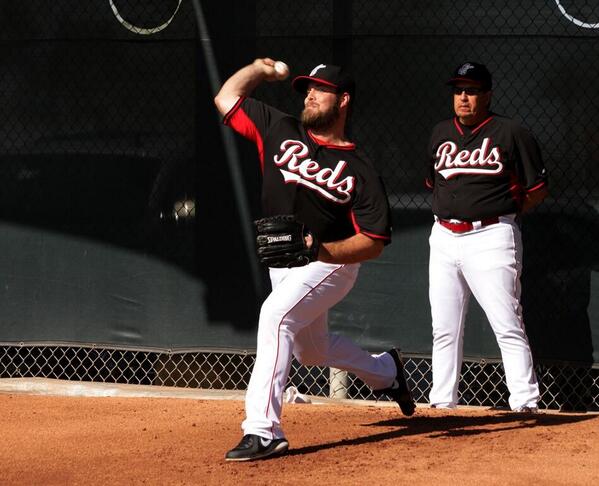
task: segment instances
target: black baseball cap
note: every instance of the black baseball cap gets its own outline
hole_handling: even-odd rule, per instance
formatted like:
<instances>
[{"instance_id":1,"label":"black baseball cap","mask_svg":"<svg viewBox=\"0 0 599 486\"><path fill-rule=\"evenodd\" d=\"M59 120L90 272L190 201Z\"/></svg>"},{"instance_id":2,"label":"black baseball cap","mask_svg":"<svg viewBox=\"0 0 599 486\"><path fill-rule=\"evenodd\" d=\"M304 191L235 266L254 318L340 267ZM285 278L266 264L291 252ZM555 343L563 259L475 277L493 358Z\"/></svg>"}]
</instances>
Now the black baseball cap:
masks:
<instances>
[{"instance_id":1,"label":"black baseball cap","mask_svg":"<svg viewBox=\"0 0 599 486\"><path fill-rule=\"evenodd\" d=\"M483 89L488 90L492 89L492 76L486 66L477 62L467 61L458 66L453 73L452 77L447 82L448 85L454 85L458 82L463 81L471 81L480 83Z\"/></svg>"},{"instance_id":2,"label":"black baseball cap","mask_svg":"<svg viewBox=\"0 0 599 486\"><path fill-rule=\"evenodd\" d=\"M313 82L329 86L335 88L337 93L347 92L353 97L355 93L355 82L351 75L339 66L327 64L319 64L313 68L311 72L307 75L299 76L293 79L292 83L292 87L297 91L304 94L307 92L308 84Z\"/></svg>"}]
</instances>

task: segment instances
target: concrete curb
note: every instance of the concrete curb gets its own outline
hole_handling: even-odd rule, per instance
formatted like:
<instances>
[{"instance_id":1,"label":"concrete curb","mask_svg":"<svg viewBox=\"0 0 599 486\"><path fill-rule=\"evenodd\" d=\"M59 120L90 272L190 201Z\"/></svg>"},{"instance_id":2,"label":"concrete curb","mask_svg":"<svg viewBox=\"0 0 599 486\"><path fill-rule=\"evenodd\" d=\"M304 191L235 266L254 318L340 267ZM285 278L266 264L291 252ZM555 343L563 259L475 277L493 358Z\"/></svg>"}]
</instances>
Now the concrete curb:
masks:
<instances>
[{"instance_id":1,"label":"concrete curb","mask_svg":"<svg viewBox=\"0 0 599 486\"><path fill-rule=\"evenodd\" d=\"M245 391L233 390L192 389L188 388L108 383L84 382L43 378L6 378L0 380L0 394L22 394L56 396L101 397L137 397L160 398L179 398L203 400L235 400L244 401ZM332 399L323 397L307 395L300 396L308 398L311 404L390 407L396 407L395 402L341 399Z\"/></svg>"}]
</instances>

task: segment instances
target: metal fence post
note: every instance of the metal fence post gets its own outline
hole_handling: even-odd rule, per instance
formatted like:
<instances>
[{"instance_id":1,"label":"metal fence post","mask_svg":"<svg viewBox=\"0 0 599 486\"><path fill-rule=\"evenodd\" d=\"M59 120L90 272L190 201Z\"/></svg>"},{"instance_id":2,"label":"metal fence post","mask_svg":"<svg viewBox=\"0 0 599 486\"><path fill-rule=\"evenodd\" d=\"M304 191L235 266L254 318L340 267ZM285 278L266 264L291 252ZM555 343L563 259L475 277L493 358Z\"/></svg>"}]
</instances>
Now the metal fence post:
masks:
<instances>
[{"instance_id":1,"label":"metal fence post","mask_svg":"<svg viewBox=\"0 0 599 486\"><path fill-rule=\"evenodd\" d=\"M337 399L346 399L348 394L349 381L348 372L346 371L334 368L330 368L329 379L329 397Z\"/></svg>"}]
</instances>

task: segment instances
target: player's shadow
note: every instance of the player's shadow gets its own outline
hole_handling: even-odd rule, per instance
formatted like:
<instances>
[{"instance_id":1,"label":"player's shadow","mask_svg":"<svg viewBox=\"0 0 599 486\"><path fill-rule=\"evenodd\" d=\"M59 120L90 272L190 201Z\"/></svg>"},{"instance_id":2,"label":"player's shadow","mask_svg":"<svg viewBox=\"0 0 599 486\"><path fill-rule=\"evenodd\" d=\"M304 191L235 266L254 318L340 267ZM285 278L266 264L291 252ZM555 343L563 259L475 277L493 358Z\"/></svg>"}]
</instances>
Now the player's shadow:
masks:
<instances>
[{"instance_id":1,"label":"player's shadow","mask_svg":"<svg viewBox=\"0 0 599 486\"><path fill-rule=\"evenodd\" d=\"M354 446L413 436L422 436L430 439L480 435L502 431L532 428L538 426L556 426L581 422L587 420L599 420L596 416L586 415L520 414L511 412L490 416L470 416L457 414L438 416L418 416L410 418L399 418L380 421L363 425L367 427L391 427L395 429L350 439L345 439L328 443L312 445L290 450L288 455L303 455L340 447Z\"/></svg>"}]
</instances>

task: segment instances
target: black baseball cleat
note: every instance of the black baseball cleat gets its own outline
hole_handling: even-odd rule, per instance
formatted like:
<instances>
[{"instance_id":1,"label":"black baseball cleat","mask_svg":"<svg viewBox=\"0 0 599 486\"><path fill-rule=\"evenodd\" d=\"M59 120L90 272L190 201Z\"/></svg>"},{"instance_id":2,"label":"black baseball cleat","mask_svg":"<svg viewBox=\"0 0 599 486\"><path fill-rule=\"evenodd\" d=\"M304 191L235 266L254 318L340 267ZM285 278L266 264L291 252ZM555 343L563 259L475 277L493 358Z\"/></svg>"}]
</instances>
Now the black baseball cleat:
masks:
<instances>
[{"instance_id":1,"label":"black baseball cleat","mask_svg":"<svg viewBox=\"0 0 599 486\"><path fill-rule=\"evenodd\" d=\"M395 348L387 352L392 356L392 357L396 365L397 371L396 377L391 387L375 391L376 395L385 394L397 402L403 414L407 416L413 416L416 406L404 374L404 368L399 349Z\"/></svg>"},{"instance_id":2,"label":"black baseball cleat","mask_svg":"<svg viewBox=\"0 0 599 486\"><path fill-rule=\"evenodd\" d=\"M225 461L248 461L265 458L270 456L283 454L288 450L289 442L285 439L268 439L252 434L247 434L242 439L240 443L233 449L227 452L225 456Z\"/></svg>"}]
</instances>

